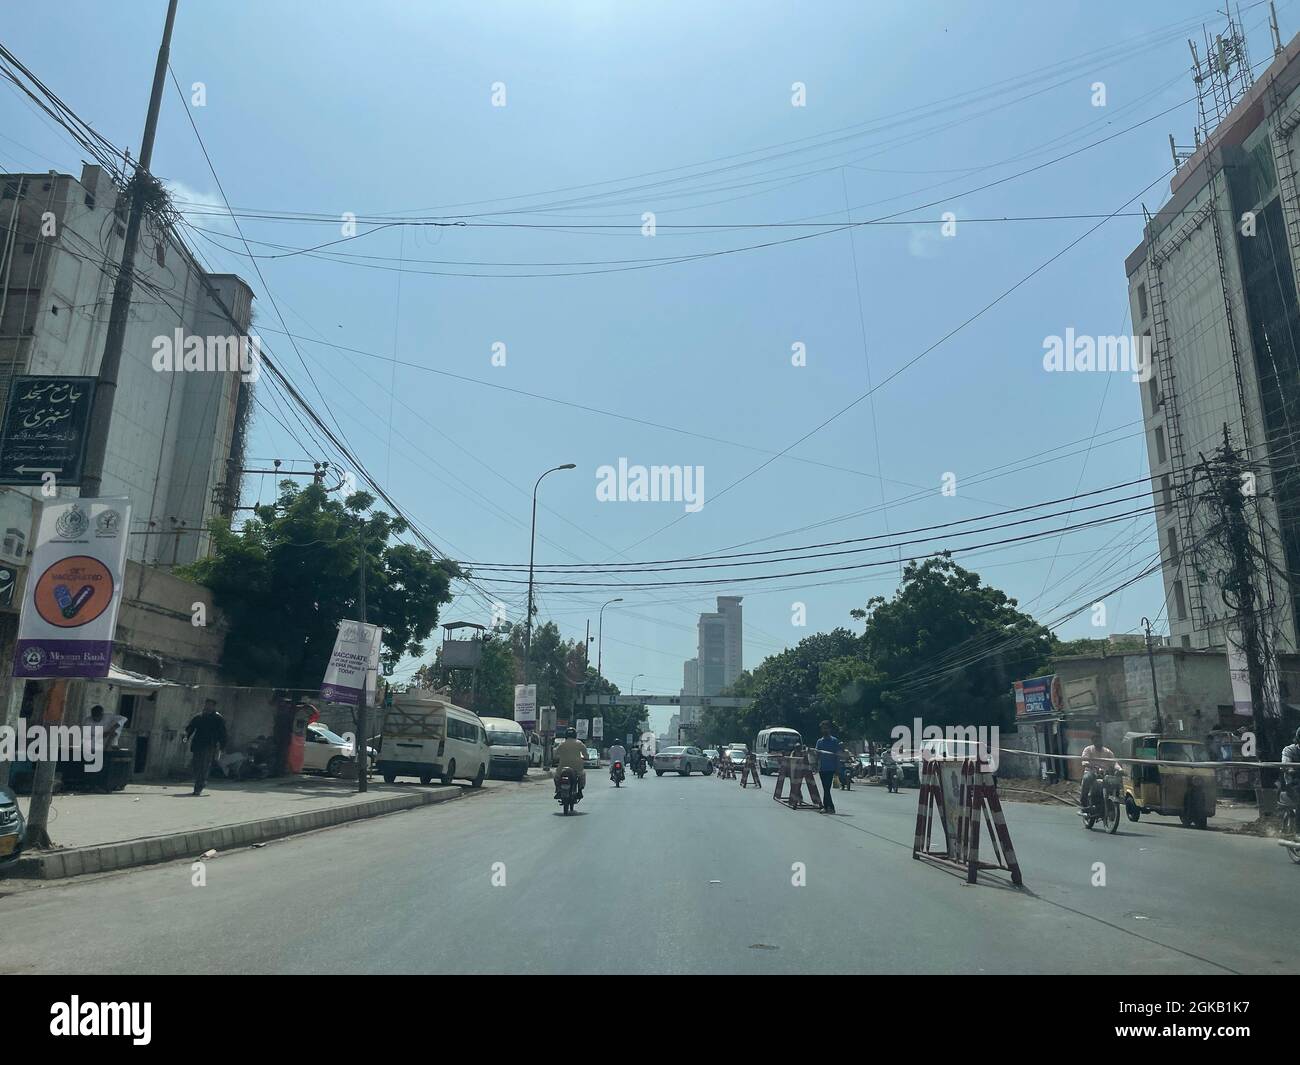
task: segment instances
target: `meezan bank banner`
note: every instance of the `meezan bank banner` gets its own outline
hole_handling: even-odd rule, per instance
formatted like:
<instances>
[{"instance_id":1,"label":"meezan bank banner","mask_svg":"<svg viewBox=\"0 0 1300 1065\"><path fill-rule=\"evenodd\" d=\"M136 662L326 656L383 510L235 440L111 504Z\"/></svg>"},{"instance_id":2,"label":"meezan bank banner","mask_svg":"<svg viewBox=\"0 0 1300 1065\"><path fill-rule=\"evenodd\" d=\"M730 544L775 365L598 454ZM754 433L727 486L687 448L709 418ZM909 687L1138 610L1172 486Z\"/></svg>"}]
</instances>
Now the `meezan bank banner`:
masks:
<instances>
[{"instance_id":1,"label":"meezan bank banner","mask_svg":"<svg viewBox=\"0 0 1300 1065\"><path fill-rule=\"evenodd\" d=\"M131 508L127 498L97 498L47 501L43 505L21 612L13 671L15 678L103 678L109 673L122 592Z\"/></svg>"}]
</instances>

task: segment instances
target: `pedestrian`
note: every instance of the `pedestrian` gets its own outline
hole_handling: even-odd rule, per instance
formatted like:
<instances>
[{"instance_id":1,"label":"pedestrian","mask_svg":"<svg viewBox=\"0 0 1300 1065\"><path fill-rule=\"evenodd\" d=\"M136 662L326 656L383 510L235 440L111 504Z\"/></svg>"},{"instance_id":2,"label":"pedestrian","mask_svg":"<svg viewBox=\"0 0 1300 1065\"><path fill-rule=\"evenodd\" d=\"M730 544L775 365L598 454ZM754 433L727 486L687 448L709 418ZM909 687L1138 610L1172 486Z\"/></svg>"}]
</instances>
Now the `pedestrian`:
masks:
<instances>
[{"instance_id":1,"label":"pedestrian","mask_svg":"<svg viewBox=\"0 0 1300 1065\"><path fill-rule=\"evenodd\" d=\"M191 741L191 749L194 778L194 796L201 795L206 785L208 775L218 751L227 745L227 733L225 720L217 710L215 700L210 698L205 700L202 713L192 718L185 731L185 739Z\"/></svg>"},{"instance_id":2,"label":"pedestrian","mask_svg":"<svg viewBox=\"0 0 1300 1065\"><path fill-rule=\"evenodd\" d=\"M832 735L832 723L828 720L824 720L820 723L821 737L816 744L816 749L819 753L819 771L825 796L823 812L834 814L835 810L832 794L832 788L839 766L840 755L843 745L839 739Z\"/></svg>"},{"instance_id":3,"label":"pedestrian","mask_svg":"<svg viewBox=\"0 0 1300 1065\"><path fill-rule=\"evenodd\" d=\"M102 729L102 750L111 750L117 747L122 727L127 723L127 719L123 716L115 714L107 714L102 705L96 704L91 709L87 724L93 729Z\"/></svg>"}]
</instances>

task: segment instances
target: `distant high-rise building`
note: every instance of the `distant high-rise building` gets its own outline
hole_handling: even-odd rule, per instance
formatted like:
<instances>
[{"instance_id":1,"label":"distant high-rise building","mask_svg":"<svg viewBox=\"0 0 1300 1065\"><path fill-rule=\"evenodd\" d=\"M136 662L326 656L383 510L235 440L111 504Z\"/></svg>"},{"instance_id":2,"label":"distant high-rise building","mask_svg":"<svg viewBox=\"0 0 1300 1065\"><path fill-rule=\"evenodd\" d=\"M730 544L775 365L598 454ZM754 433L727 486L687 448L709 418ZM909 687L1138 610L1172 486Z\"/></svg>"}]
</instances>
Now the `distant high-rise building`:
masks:
<instances>
[{"instance_id":1,"label":"distant high-rise building","mask_svg":"<svg viewBox=\"0 0 1300 1065\"><path fill-rule=\"evenodd\" d=\"M720 596L717 600L718 611L699 614L696 667L698 692L704 696L717 695L737 680L743 668L743 649L741 596Z\"/></svg>"},{"instance_id":2,"label":"distant high-rise building","mask_svg":"<svg viewBox=\"0 0 1300 1065\"><path fill-rule=\"evenodd\" d=\"M683 671L683 684L680 694L680 711L683 722L692 723L698 721L700 709L699 704L691 701L699 696L698 659L691 659L684 662Z\"/></svg>"}]
</instances>

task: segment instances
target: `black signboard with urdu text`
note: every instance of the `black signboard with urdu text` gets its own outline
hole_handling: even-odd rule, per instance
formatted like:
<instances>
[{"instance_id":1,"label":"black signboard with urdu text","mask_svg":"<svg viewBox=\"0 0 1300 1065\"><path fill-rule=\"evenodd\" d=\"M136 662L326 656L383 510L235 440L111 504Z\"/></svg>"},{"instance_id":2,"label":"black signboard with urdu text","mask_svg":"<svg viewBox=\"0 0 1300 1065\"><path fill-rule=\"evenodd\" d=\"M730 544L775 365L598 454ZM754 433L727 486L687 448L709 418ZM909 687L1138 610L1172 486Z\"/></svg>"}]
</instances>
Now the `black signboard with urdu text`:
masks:
<instances>
[{"instance_id":1,"label":"black signboard with urdu text","mask_svg":"<svg viewBox=\"0 0 1300 1065\"><path fill-rule=\"evenodd\" d=\"M0 485L42 485L45 473L53 474L57 484L63 486L79 485L96 380L92 377L55 375L51 376L18 375L13 377L4 410L4 421L0 428Z\"/></svg>"}]
</instances>

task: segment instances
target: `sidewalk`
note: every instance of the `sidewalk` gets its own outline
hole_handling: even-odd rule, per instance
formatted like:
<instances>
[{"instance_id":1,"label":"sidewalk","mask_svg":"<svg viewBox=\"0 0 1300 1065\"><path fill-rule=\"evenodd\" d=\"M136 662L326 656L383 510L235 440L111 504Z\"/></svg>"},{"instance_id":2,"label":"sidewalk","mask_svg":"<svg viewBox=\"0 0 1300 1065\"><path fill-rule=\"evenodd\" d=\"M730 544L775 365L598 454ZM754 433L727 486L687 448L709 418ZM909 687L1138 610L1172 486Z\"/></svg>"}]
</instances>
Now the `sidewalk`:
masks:
<instances>
[{"instance_id":1,"label":"sidewalk","mask_svg":"<svg viewBox=\"0 0 1300 1065\"><path fill-rule=\"evenodd\" d=\"M210 781L203 796L194 797L191 783L131 784L118 793L61 793L53 797L48 830L56 846L50 851L27 850L8 877L51 879L112 870L182 858L196 858L209 849L223 850L490 791L513 784L505 781L486 781L480 790L464 785L370 782L366 796L357 795L355 781L307 776L265 781ZM19 796L20 806L26 816L31 797ZM533 771L525 782L541 779L541 772Z\"/></svg>"}]
</instances>

